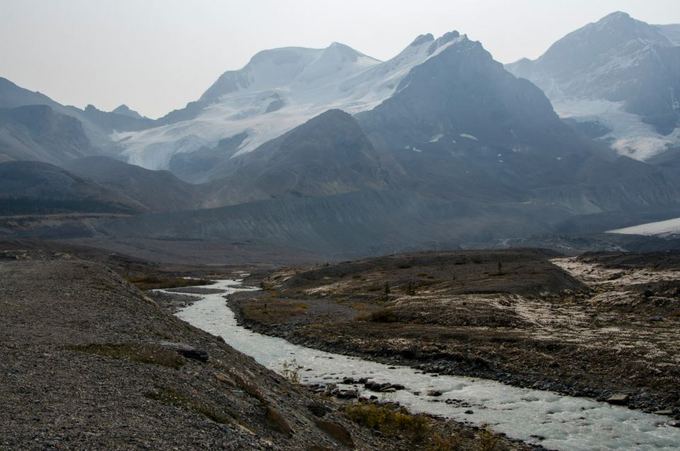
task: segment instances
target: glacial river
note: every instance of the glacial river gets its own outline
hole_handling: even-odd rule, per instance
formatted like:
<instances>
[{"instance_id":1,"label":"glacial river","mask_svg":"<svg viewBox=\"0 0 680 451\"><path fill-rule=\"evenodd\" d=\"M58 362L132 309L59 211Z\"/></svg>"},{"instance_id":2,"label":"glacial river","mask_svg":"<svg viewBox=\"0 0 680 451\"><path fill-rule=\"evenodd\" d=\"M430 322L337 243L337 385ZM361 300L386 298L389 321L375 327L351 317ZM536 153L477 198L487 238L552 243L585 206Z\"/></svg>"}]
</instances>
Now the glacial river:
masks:
<instances>
[{"instance_id":1,"label":"glacial river","mask_svg":"<svg viewBox=\"0 0 680 451\"><path fill-rule=\"evenodd\" d=\"M358 358L325 352L293 344L285 340L252 332L238 325L233 313L226 303L224 296L234 292L252 290L236 280L224 280L205 287L223 290L223 294L197 295L202 299L178 312L178 317L198 328L222 338L235 349L252 357L261 364L274 371L281 372L284 365L294 363L301 366L300 377L303 384L336 383L339 388L356 388L366 396L375 395L382 399L397 402L413 412L423 412L478 425L486 424L495 431L504 433L511 437L552 449L568 450L619 449L633 450L662 449L680 449L680 428L671 426L667 417L635 411L585 398L570 397L551 392L519 388L488 380L465 377L427 374L409 367L391 366ZM386 382L404 385L406 389L391 393L379 394L368 391L361 386L354 387L341 384L346 377L357 379L365 377L380 383ZM429 391L442 392L441 396L428 396Z\"/></svg>"}]
</instances>

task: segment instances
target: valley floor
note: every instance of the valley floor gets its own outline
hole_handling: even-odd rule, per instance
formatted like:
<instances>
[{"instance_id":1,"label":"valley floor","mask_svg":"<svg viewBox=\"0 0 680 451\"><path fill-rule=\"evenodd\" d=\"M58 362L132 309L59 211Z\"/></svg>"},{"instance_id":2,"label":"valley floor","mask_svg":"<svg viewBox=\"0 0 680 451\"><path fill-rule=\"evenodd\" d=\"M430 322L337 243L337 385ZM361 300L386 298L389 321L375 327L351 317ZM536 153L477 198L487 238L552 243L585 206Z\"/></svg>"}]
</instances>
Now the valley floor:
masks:
<instances>
[{"instance_id":1,"label":"valley floor","mask_svg":"<svg viewBox=\"0 0 680 451\"><path fill-rule=\"evenodd\" d=\"M675 254L655 254L635 256L589 255L576 258L561 258L536 251L469 251L465 252L401 255L321 267L282 270L260 278L264 291L233 295L231 304L244 324L258 331L320 349L413 366L430 372L485 377L511 384L595 398L680 418L680 327L680 260Z\"/></svg>"},{"instance_id":2,"label":"valley floor","mask_svg":"<svg viewBox=\"0 0 680 451\"><path fill-rule=\"evenodd\" d=\"M52 247L21 249L17 242L0 246L0 449L294 449L317 450L340 449L412 449L415 437L437 449L452 449L446 445L454 443L464 449L523 449L527 447L476 429L425 417L411 416L395 408L365 404L354 408L314 394L257 364L253 359L236 351L219 339L176 319L166 310L175 308L160 297L153 300L121 277L121 273L140 287L151 288L195 283L159 271L156 266L80 248L74 253ZM227 277L230 271L224 268L216 277ZM190 293L202 290L197 288L183 288ZM198 275L183 267L185 275Z\"/></svg>"}]
</instances>

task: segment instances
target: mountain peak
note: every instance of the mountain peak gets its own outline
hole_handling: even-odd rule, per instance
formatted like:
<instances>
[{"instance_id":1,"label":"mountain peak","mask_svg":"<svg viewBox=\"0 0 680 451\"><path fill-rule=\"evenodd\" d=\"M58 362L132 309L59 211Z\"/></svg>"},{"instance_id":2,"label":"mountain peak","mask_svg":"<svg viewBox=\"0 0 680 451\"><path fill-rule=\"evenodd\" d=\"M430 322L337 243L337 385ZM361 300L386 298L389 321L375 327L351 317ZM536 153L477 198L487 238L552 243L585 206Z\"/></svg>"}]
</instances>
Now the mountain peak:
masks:
<instances>
[{"instance_id":1,"label":"mountain peak","mask_svg":"<svg viewBox=\"0 0 680 451\"><path fill-rule=\"evenodd\" d=\"M333 42L332 44L327 47L324 51L324 55L332 55L337 58L348 61L355 61L359 58L365 55L345 44L337 42Z\"/></svg>"},{"instance_id":2,"label":"mountain peak","mask_svg":"<svg viewBox=\"0 0 680 451\"><path fill-rule=\"evenodd\" d=\"M436 39L430 46L428 50L428 54L432 54L441 48L446 46L454 41L467 42L468 40L467 35L462 35L458 32L454 30L455 31L448 32Z\"/></svg>"},{"instance_id":3,"label":"mountain peak","mask_svg":"<svg viewBox=\"0 0 680 451\"><path fill-rule=\"evenodd\" d=\"M627 21L634 20L628 13L621 11L616 11L612 13L611 13L599 20L600 23L603 23L619 21Z\"/></svg>"},{"instance_id":4,"label":"mountain peak","mask_svg":"<svg viewBox=\"0 0 680 451\"><path fill-rule=\"evenodd\" d=\"M424 43L428 43L434 41L434 36L430 33L426 34L422 34L417 37L409 46L409 47L413 47L422 45Z\"/></svg>"},{"instance_id":5,"label":"mountain peak","mask_svg":"<svg viewBox=\"0 0 680 451\"><path fill-rule=\"evenodd\" d=\"M131 109L126 105L122 104L110 112L112 112L113 113L136 118L141 118L142 116L137 112Z\"/></svg>"}]
</instances>

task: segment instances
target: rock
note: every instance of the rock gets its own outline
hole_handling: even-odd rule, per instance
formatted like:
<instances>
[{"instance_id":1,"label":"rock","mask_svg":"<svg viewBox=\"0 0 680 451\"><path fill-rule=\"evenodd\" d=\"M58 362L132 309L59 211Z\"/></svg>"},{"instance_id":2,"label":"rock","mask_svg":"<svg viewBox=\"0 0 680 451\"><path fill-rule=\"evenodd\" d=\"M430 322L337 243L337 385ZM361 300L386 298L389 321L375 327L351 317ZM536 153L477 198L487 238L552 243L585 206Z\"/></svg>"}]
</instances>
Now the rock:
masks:
<instances>
[{"instance_id":1,"label":"rock","mask_svg":"<svg viewBox=\"0 0 680 451\"><path fill-rule=\"evenodd\" d=\"M442 391L438 390L429 390L427 393L428 396L434 397L438 397L442 395L443 393Z\"/></svg>"},{"instance_id":2,"label":"rock","mask_svg":"<svg viewBox=\"0 0 680 451\"><path fill-rule=\"evenodd\" d=\"M629 396L628 394L620 393L615 393L605 400L611 404L618 405L623 405L627 404L629 400Z\"/></svg>"},{"instance_id":3,"label":"rock","mask_svg":"<svg viewBox=\"0 0 680 451\"><path fill-rule=\"evenodd\" d=\"M464 413L469 415L474 413L473 410L466 410Z\"/></svg>"},{"instance_id":4,"label":"rock","mask_svg":"<svg viewBox=\"0 0 680 451\"><path fill-rule=\"evenodd\" d=\"M661 316L653 316L649 318L650 323L651 322L659 322L664 320L665 319Z\"/></svg>"},{"instance_id":5,"label":"rock","mask_svg":"<svg viewBox=\"0 0 680 451\"><path fill-rule=\"evenodd\" d=\"M174 351L186 358L195 360L203 362L207 362L209 360L209 356L206 351L195 348L188 344L163 341L159 343L160 346Z\"/></svg>"},{"instance_id":6,"label":"rock","mask_svg":"<svg viewBox=\"0 0 680 451\"><path fill-rule=\"evenodd\" d=\"M377 392L385 392L383 391L393 388L392 384L388 383L380 383L372 381L369 381L364 384L365 388L372 391Z\"/></svg>"},{"instance_id":7,"label":"rock","mask_svg":"<svg viewBox=\"0 0 680 451\"><path fill-rule=\"evenodd\" d=\"M330 409L323 404L319 402L312 402L307 405L307 407L311 413L320 418L324 417L326 414L330 412Z\"/></svg>"},{"instance_id":8,"label":"rock","mask_svg":"<svg viewBox=\"0 0 680 451\"><path fill-rule=\"evenodd\" d=\"M332 395L339 399L355 399L359 397L359 394L357 390L349 390L333 389L335 390L331 391L331 395Z\"/></svg>"}]
</instances>

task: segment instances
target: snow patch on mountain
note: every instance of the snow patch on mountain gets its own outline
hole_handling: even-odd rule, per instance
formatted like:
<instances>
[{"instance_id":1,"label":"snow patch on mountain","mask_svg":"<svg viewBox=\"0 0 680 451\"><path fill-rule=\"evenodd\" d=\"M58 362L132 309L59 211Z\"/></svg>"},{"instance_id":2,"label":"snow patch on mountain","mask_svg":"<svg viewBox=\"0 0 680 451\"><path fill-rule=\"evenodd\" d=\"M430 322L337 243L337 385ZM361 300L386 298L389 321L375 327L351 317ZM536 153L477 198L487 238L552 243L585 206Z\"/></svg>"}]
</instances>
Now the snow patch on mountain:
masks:
<instances>
[{"instance_id":1,"label":"snow patch on mountain","mask_svg":"<svg viewBox=\"0 0 680 451\"><path fill-rule=\"evenodd\" d=\"M381 62L336 42L325 49L283 48L259 52L242 70L225 72L201 98L206 105L196 118L137 132L116 133L112 136L124 149L123 153L131 163L151 169L165 169L175 153L192 152L204 147L215 146L219 140L245 132L248 136L241 145L236 155L251 151L310 119L330 109L340 109L352 114L372 109L390 97L412 68L436 56L450 46L467 39L456 32L451 32L435 40L432 35L422 35L393 59Z\"/></svg>"},{"instance_id":2,"label":"snow patch on mountain","mask_svg":"<svg viewBox=\"0 0 680 451\"><path fill-rule=\"evenodd\" d=\"M680 217L668 220L643 224L635 226L619 229L608 231L607 233L623 234L628 235L659 236L667 236L680 234Z\"/></svg>"},{"instance_id":3,"label":"snow patch on mountain","mask_svg":"<svg viewBox=\"0 0 680 451\"><path fill-rule=\"evenodd\" d=\"M665 151L674 146L680 145L680 128L676 128L673 132L667 135L659 134L651 125L644 123L638 115L626 112L623 102L614 102L603 100L564 99L553 102L554 109L561 118L570 118L580 122L597 121L608 128L611 131L601 138L609 142L612 148L622 155L642 161L646 160Z\"/></svg>"}]
</instances>

